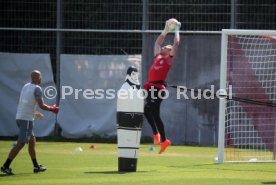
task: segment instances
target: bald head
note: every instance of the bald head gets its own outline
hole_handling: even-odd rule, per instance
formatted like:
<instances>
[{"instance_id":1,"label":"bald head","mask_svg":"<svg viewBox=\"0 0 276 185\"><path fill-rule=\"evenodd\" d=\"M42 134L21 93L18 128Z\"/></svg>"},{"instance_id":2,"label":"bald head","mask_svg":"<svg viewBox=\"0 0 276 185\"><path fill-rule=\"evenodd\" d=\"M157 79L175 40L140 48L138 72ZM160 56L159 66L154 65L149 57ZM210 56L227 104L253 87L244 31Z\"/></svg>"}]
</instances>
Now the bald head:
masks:
<instances>
[{"instance_id":1,"label":"bald head","mask_svg":"<svg viewBox=\"0 0 276 185\"><path fill-rule=\"evenodd\" d=\"M35 71L32 71L31 75L32 83L39 85L41 82L41 72L37 70L33 70Z\"/></svg>"}]
</instances>

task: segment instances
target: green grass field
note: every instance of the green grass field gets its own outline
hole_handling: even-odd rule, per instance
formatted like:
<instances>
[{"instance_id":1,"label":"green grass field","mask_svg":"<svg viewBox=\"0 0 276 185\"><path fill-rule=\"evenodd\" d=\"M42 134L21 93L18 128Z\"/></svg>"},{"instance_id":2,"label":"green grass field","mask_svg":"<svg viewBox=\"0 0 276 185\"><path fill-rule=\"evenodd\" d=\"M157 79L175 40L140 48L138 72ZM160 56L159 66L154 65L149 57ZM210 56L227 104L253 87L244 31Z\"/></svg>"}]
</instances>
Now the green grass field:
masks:
<instances>
[{"instance_id":1,"label":"green grass field","mask_svg":"<svg viewBox=\"0 0 276 185\"><path fill-rule=\"evenodd\" d=\"M137 172L120 174L117 171L117 144L105 144L93 143L98 147L94 150L89 148L92 143L52 142L37 142L37 156L39 162L48 168L46 172L37 174L33 174L33 170L32 163L28 155L26 146L12 163L11 167L16 175L12 176L0 175L0 185L7 185L83 185L144 185L222 185L226 184L233 185L276 184L276 164L272 163L236 163L218 164L214 163L213 159L217 154L217 149L210 147L171 146L164 154L159 156L157 147L155 152L149 150L150 145L141 145L140 149ZM13 141L0 141L0 164L4 162L12 145ZM80 146L84 152L76 152L74 149Z\"/></svg>"}]
</instances>

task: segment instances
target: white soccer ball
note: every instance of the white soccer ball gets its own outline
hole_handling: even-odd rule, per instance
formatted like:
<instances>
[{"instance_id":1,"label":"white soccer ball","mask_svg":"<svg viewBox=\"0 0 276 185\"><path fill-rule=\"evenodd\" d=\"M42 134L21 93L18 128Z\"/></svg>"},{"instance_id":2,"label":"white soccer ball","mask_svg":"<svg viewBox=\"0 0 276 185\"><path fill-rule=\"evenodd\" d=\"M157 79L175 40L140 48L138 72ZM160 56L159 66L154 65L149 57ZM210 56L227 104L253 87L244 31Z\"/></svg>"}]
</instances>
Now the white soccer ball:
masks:
<instances>
[{"instance_id":1,"label":"white soccer ball","mask_svg":"<svg viewBox=\"0 0 276 185\"><path fill-rule=\"evenodd\" d=\"M175 31L177 24L178 21L176 19L172 18L168 20L168 25L169 29L171 32Z\"/></svg>"},{"instance_id":2,"label":"white soccer ball","mask_svg":"<svg viewBox=\"0 0 276 185\"><path fill-rule=\"evenodd\" d=\"M214 157L214 162L218 162L218 157Z\"/></svg>"},{"instance_id":3,"label":"white soccer ball","mask_svg":"<svg viewBox=\"0 0 276 185\"><path fill-rule=\"evenodd\" d=\"M74 150L77 152L82 152L84 150L80 147L78 147Z\"/></svg>"}]
</instances>

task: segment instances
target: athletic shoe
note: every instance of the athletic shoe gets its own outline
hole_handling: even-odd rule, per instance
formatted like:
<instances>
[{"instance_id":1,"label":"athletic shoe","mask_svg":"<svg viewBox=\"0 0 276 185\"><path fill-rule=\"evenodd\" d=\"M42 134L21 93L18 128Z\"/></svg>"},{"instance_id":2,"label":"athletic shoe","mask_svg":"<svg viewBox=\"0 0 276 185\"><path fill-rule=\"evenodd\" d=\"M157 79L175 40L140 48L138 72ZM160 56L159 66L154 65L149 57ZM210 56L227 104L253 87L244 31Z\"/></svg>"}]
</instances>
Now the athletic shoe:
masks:
<instances>
[{"instance_id":1,"label":"athletic shoe","mask_svg":"<svg viewBox=\"0 0 276 185\"><path fill-rule=\"evenodd\" d=\"M42 165L37 166L39 167L34 167L34 168L33 172L36 173L42 172L46 171L47 168Z\"/></svg>"},{"instance_id":2,"label":"athletic shoe","mask_svg":"<svg viewBox=\"0 0 276 185\"><path fill-rule=\"evenodd\" d=\"M12 173L12 169L10 168L8 168L4 166L2 166L1 169L2 172L8 175L15 175Z\"/></svg>"},{"instance_id":3,"label":"athletic shoe","mask_svg":"<svg viewBox=\"0 0 276 185\"><path fill-rule=\"evenodd\" d=\"M154 145L159 145L160 143L160 134L158 133L153 136L154 140Z\"/></svg>"},{"instance_id":4,"label":"athletic shoe","mask_svg":"<svg viewBox=\"0 0 276 185\"><path fill-rule=\"evenodd\" d=\"M171 144L170 140L166 139L165 141L161 143L161 147L159 153L160 154L164 152L168 146L172 145Z\"/></svg>"}]
</instances>

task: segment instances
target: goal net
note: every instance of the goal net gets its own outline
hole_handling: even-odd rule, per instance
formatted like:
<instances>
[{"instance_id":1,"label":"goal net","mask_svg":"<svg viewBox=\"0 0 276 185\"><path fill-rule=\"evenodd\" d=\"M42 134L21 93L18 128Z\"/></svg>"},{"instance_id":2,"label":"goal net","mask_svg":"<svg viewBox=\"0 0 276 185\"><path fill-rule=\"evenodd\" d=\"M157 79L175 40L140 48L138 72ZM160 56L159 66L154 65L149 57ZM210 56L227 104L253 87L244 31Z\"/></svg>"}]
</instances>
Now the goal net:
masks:
<instances>
[{"instance_id":1,"label":"goal net","mask_svg":"<svg viewBox=\"0 0 276 185\"><path fill-rule=\"evenodd\" d=\"M252 30L222 30L221 55L221 65L220 88L226 90L228 97L220 100L219 115L219 145L218 162L272 162L276 161L276 135L275 131L276 127L276 31Z\"/></svg>"}]
</instances>

